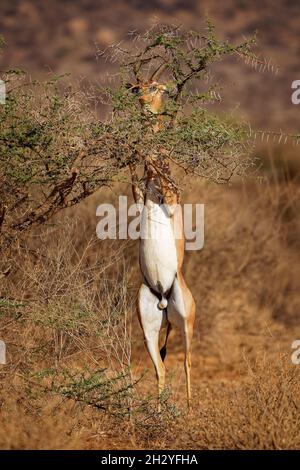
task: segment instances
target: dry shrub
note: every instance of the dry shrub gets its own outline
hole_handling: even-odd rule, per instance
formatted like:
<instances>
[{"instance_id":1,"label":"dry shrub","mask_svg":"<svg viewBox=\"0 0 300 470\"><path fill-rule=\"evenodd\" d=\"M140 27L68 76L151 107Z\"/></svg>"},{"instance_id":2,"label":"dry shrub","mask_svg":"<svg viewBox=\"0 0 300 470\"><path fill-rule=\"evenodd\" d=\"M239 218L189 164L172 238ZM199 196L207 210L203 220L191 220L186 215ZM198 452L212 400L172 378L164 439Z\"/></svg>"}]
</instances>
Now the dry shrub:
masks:
<instances>
[{"instance_id":1,"label":"dry shrub","mask_svg":"<svg viewBox=\"0 0 300 470\"><path fill-rule=\"evenodd\" d=\"M242 354L243 350L253 357L257 354L257 349L263 347L271 354L279 347L290 348L291 341L296 337L299 320L300 299L299 292L299 265L294 261L298 258L299 249L296 241L299 237L299 227L297 223L299 188L297 181L275 182L267 179L262 183L254 181L244 185L237 183L225 190L207 185L193 185L188 194L187 202L205 202L205 245L201 252L186 252L185 269L189 284L196 297L198 307L195 339L199 344L202 354L209 359L213 356L227 367L233 367L238 364L243 368ZM289 219L285 217L289 209Z\"/></svg>"},{"instance_id":2,"label":"dry shrub","mask_svg":"<svg viewBox=\"0 0 300 470\"><path fill-rule=\"evenodd\" d=\"M24 243L18 254L12 261L11 272L2 285L1 322L1 338L7 343L8 363L0 372L4 379L1 392L4 410L9 396L20 394L20 399L35 415L40 407L47 413L44 402L55 395L92 405L110 412L128 414L133 385L130 368L131 345L130 338L130 320L127 315L131 310L131 303L127 293L128 280L121 250L106 246L104 251L99 240L87 238L85 233L81 233L83 242L79 247L75 240L81 227L73 220L65 219L63 225L59 223L38 233ZM26 413L22 403L20 411L18 401L14 404L7 405L13 414ZM33 436L29 438L30 446L36 440Z\"/></svg>"},{"instance_id":3,"label":"dry shrub","mask_svg":"<svg viewBox=\"0 0 300 470\"><path fill-rule=\"evenodd\" d=\"M20 322L35 329L44 329L45 333L44 340L54 340L54 356L58 362L63 348L66 355L89 349L93 343L93 339L97 338L99 351L105 351L105 357L111 357L112 362L117 359L119 352L116 348L108 353L109 343L105 342L111 338L111 344L117 344L121 347L123 355L117 360L120 364L128 360L130 352L122 349L128 334L126 321L129 308L127 293L127 280L125 267L122 263L122 250L103 249L100 242L93 237L88 239L82 234L82 245L77 248L75 239L81 228L76 221L66 219L63 225L48 229L28 240L18 256L12 260L11 274L2 288L3 301L7 297L7 315L17 316ZM111 278L112 266L114 274ZM9 302L9 298L16 299Z\"/></svg>"},{"instance_id":4,"label":"dry shrub","mask_svg":"<svg viewBox=\"0 0 300 470\"><path fill-rule=\"evenodd\" d=\"M11 271L1 282L1 338L7 343L8 364L1 368L0 396L1 410L0 447L5 448L212 448L264 448L268 449L299 448L299 368L290 364L291 342L298 337L299 300L297 255L299 230L297 215L299 188L296 180L273 180L263 183L236 184L227 189L205 184L191 184L185 201L205 202L205 246L202 252L187 252L184 266L187 282L196 297L198 306L193 351L192 378L194 401L191 413L186 415L182 344L179 334L171 334L166 363L170 388L165 398L163 414L157 415L155 398L156 386L153 369L144 346L133 303L140 278L136 243L111 241L100 242L89 235L95 230L95 199L69 212L70 218L57 219L43 230L37 230L20 243L19 251L10 259ZM142 375L146 366L150 373Z\"/></svg>"},{"instance_id":5,"label":"dry shrub","mask_svg":"<svg viewBox=\"0 0 300 470\"><path fill-rule=\"evenodd\" d=\"M216 384L207 388L199 399L199 411L192 417L198 429L193 426L188 431L188 435L193 435L192 446L215 449L294 449L300 447L300 419L299 408L300 404L299 381L299 370L291 364L290 356L284 355L274 363L261 356L253 365L248 364L248 376L244 383L236 383L232 386L228 382Z\"/></svg>"}]
</instances>

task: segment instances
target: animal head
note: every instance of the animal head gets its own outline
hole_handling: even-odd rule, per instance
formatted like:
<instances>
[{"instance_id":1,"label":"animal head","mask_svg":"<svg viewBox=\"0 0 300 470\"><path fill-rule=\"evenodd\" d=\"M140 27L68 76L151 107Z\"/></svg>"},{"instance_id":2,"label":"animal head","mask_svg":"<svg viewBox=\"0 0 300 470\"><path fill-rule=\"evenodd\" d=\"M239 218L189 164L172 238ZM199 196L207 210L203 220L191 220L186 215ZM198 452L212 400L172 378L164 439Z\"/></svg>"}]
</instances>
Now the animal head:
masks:
<instances>
[{"instance_id":1,"label":"animal head","mask_svg":"<svg viewBox=\"0 0 300 470\"><path fill-rule=\"evenodd\" d=\"M154 114L161 114L163 111L163 107L164 97L168 91L168 87L164 84L157 81L165 69L167 65L163 64L158 67L158 68L152 75L149 80L143 81L139 79L136 84L127 84L127 88L137 95L142 107L146 112L150 112Z\"/></svg>"},{"instance_id":2,"label":"animal head","mask_svg":"<svg viewBox=\"0 0 300 470\"><path fill-rule=\"evenodd\" d=\"M150 82L142 84L136 84L131 87L131 91L138 96L141 105L145 111L148 111L154 114L160 114L163 110L163 102L165 93L167 93L167 88L165 84L160 84L155 81Z\"/></svg>"}]
</instances>

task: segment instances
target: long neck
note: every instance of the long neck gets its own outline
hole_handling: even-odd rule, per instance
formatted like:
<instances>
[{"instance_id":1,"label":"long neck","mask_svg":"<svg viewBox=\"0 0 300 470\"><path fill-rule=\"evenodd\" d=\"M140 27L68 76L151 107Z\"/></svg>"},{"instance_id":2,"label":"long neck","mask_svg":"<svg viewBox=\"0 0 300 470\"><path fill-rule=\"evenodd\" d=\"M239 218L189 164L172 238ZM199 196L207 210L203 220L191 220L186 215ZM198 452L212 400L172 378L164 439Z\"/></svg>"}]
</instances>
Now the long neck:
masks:
<instances>
[{"instance_id":1,"label":"long neck","mask_svg":"<svg viewBox=\"0 0 300 470\"><path fill-rule=\"evenodd\" d=\"M164 117L163 114L164 109L162 95L158 93L148 101L146 97L142 98L141 101L142 107L145 113L146 114L150 113L155 116L155 122L153 126L152 127L153 132L158 132L163 126Z\"/></svg>"},{"instance_id":2,"label":"long neck","mask_svg":"<svg viewBox=\"0 0 300 470\"><path fill-rule=\"evenodd\" d=\"M155 115L160 115L163 111L163 105L162 98L161 94L157 93L152 99L150 103L146 103L144 104L145 110L149 111Z\"/></svg>"},{"instance_id":3,"label":"long neck","mask_svg":"<svg viewBox=\"0 0 300 470\"><path fill-rule=\"evenodd\" d=\"M166 204L170 206L176 205L180 203L178 194L175 190L171 185L167 178L158 174L153 178L153 176L147 178L146 185L147 191L146 198L154 203L159 204Z\"/></svg>"}]
</instances>

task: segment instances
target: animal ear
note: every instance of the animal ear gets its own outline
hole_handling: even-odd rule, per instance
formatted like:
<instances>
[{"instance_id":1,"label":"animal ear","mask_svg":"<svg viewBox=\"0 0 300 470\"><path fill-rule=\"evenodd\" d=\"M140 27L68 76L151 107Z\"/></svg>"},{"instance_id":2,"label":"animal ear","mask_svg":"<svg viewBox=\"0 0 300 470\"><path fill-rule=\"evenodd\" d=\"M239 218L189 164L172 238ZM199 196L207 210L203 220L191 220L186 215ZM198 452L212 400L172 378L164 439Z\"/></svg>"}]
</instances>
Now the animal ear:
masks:
<instances>
[{"instance_id":1,"label":"animal ear","mask_svg":"<svg viewBox=\"0 0 300 470\"><path fill-rule=\"evenodd\" d=\"M169 90L167 86L165 85L160 84L160 85L157 86L157 87L161 92L165 93L169 93Z\"/></svg>"},{"instance_id":2,"label":"animal ear","mask_svg":"<svg viewBox=\"0 0 300 470\"><path fill-rule=\"evenodd\" d=\"M157 86L153 84L154 85L150 85L149 88L150 93L157 91L157 89L159 89L159 87L157 87Z\"/></svg>"}]
</instances>

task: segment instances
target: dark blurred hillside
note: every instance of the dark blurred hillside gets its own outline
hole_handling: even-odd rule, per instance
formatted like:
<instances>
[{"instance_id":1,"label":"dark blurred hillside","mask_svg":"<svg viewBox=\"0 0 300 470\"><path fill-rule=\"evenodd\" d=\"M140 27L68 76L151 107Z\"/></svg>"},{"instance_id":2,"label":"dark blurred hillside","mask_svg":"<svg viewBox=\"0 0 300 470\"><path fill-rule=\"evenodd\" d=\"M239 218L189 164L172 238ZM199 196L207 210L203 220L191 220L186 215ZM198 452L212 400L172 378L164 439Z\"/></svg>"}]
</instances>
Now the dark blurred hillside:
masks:
<instances>
[{"instance_id":1,"label":"dark blurred hillside","mask_svg":"<svg viewBox=\"0 0 300 470\"><path fill-rule=\"evenodd\" d=\"M149 26L155 17L165 22L179 21L188 28L198 29L201 25L206 11L214 21L221 36L237 40L258 30L260 48L266 57L279 67L280 73L276 76L269 73L259 73L246 65L229 61L219 66L214 72L226 90L222 107L229 109L238 105L238 113L251 119L254 125L270 129L298 130L299 108L291 103L291 82L300 78L299 55L300 50L299 35L300 13L299 2L291 0L227 0L223 2L203 0L194 1L190 0L127 0L64 0L0 0L1 9L0 18L0 32L6 37L7 47L3 58L5 66L21 66L34 75L40 75L50 70L59 73L70 72L77 76L100 79L110 70L110 66L96 59L96 44L101 48L125 38L128 31L136 29L143 30Z\"/></svg>"}]
</instances>

